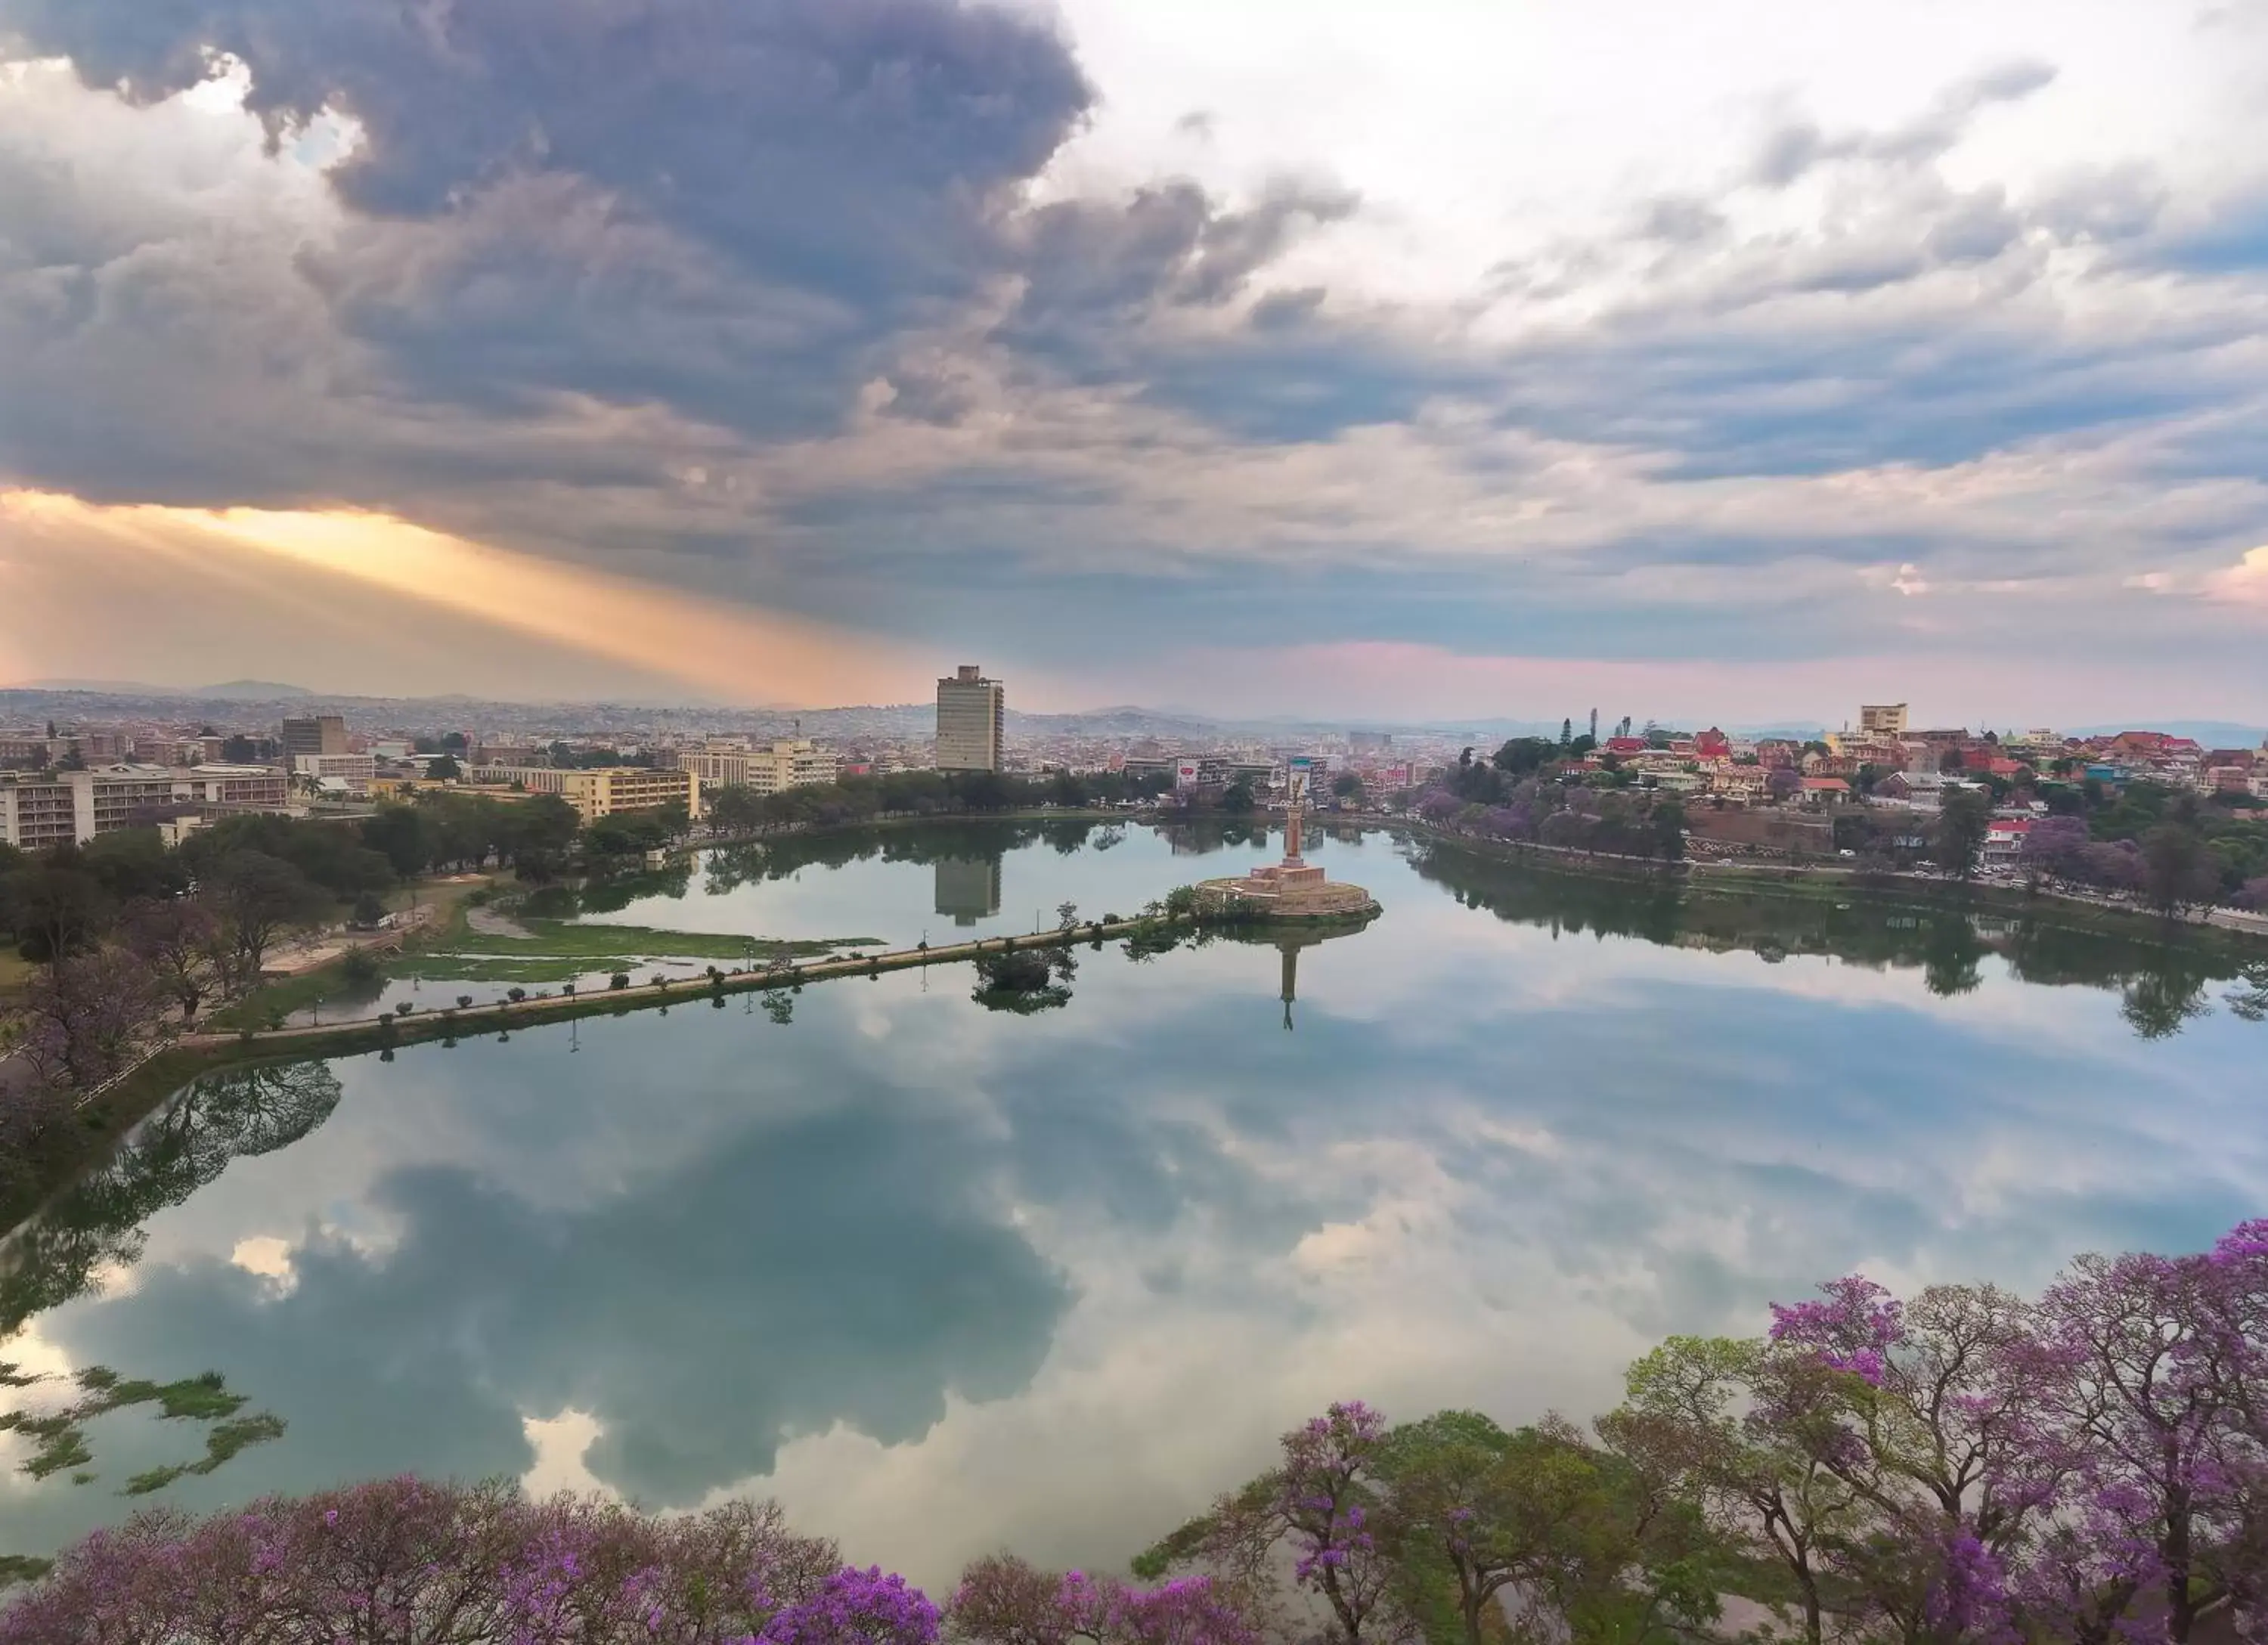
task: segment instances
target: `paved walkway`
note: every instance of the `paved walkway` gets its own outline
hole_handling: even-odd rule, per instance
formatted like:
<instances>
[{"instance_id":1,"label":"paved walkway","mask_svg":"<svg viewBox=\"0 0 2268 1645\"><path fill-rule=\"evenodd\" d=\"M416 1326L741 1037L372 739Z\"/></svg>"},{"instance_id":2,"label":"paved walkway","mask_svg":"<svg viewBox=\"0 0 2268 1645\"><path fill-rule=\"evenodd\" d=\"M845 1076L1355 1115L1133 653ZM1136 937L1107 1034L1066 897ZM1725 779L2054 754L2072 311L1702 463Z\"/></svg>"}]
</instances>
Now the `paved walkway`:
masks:
<instances>
[{"instance_id":1,"label":"paved walkway","mask_svg":"<svg viewBox=\"0 0 2268 1645\"><path fill-rule=\"evenodd\" d=\"M1130 934L1141 927L1141 920L1124 920L931 948L896 950L855 958L808 963L770 970L721 973L714 979L698 977L585 993L551 995L461 1008L416 1012L406 1017L368 1017L242 1034L188 1034L176 1042L185 1049L286 1047L303 1049L328 1039L364 1040L390 1021L399 1031L423 1036L442 1030L466 1031L587 1014L601 1007L654 1007L718 992L740 992L964 961L1009 949L1051 948Z\"/></svg>"}]
</instances>

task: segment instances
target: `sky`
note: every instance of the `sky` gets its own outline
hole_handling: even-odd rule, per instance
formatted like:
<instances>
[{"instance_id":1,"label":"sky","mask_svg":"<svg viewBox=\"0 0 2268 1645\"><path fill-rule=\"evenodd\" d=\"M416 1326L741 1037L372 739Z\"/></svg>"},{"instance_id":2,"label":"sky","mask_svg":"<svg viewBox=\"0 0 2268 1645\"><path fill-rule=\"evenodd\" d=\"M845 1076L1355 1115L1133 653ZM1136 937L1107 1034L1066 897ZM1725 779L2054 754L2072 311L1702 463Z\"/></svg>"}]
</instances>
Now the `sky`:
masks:
<instances>
[{"instance_id":1,"label":"sky","mask_svg":"<svg viewBox=\"0 0 2268 1645\"><path fill-rule=\"evenodd\" d=\"M978 661L1036 711L1135 702L1235 714L1845 721L1860 701L1907 699L1931 723L2050 724L2188 716L2268 721L2268 0L0 0L0 679L284 680L328 691L821 704L917 700L955 663Z\"/></svg>"}]
</instances>

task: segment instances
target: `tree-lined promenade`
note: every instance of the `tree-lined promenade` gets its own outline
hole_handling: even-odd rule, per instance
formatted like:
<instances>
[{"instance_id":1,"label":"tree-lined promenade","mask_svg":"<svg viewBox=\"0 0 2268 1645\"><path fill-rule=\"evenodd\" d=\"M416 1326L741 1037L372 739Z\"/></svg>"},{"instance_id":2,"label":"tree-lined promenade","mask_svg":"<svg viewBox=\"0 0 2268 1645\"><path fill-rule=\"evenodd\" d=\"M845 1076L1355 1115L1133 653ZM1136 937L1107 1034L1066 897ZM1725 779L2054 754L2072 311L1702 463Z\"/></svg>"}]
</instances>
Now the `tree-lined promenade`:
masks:
<instances>
[{"instance_id":1,"label":"tree-lined promenade","mask_svg":"<svg viewBox=\"0 0 2268 1645\"><path fill-rule=\"evenodd\" d=\"M2268 1221L2248 1221L2202 1253L2078 1257L2036 1298L1986 1284L1933 1284L1904 1299L1856 1274L1771 1310L1769 1329L1754 1337L1671 1337L1629 1367L1622 1403L1585 1424L1554 1415L1515 1427L1467 1410L1395 1424L1360 1401L1344 1400L1283 1435L1273 1464L1130 1560L1130 1578L1041 1568L1003 1551L973 1560L942 1599L792 1529L775 1505L737 1502L669 1518L592 1497L528 1501L514 1486L394 1479L261 1501L202 1519L158 1510L44 1560L11 1559L9 1574L31 1580L0 1612L0 1645L364 1641L380 1645L1704 1645L1744 1640L1817 1645L2077 1645L2255 1637L2268 1622Z\"/></svg>"}]
</instances>

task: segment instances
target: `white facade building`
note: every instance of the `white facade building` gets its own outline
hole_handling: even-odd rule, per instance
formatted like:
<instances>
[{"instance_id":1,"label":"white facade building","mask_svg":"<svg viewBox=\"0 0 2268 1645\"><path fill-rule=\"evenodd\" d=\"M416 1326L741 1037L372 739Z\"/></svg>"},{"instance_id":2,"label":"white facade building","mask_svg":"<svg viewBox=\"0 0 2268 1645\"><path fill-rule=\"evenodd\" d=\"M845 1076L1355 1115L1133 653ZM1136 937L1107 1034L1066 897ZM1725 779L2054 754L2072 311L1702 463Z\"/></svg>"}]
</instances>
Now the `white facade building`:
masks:
<instances>
[{"instance_id":1,"label":"white facade building","mask_svg":"<svg viewBox=\"0 0 2268 1645\"><path fill-rule=\"evenodd\" d=\"M345 793L359 795L368 794L376 770L376 756L371 754L327 753L298 755L292 759L294 775L313 780L327 787L342 785Z\"/></svg>"},{"instance_id":2,"label":"white facade building","mask_svg":"<svg viewBox=\"0 0 2268 1645\"><path fill-rule=\"evenodd\" d=\"M67 844L78 844L151 820L152 814L193 810L210 815L256 811L281 812L289 809L289 779L282 771L270 767L204 765L188 771L152 764L119 763L78 771L0 777L0 842L36 852Z\"/></svg>"},{"instance_id":3,"label":"white facade building","mask_svg":"<svg viewBox=\"0 0 2268 1645\"><path fill-rule=\"evenodd\" d=\"M747 785L758 793L773 793L792 788L831 785L837 779L837 763L835 755L821 750L808 739L773 741L768 749L752 752L748 757Z\"/></svg>"}]
</instances>

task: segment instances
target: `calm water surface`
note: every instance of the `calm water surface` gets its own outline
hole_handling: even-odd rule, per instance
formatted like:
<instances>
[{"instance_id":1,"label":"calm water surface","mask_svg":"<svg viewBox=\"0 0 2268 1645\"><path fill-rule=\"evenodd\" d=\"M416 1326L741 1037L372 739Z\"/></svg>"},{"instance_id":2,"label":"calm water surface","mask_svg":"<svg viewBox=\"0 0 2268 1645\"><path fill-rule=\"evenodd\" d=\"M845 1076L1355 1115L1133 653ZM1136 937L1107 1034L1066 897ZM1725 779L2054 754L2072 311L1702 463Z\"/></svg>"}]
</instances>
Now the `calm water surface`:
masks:
<instances>
[{"instance_id":1,"label":"calm water surface","mask_svg":"<svg viewBox=\"0 0 2268 1645\"><path fill-rule=\"evenodd\" d=\"M783 1026L740 997L471 1043L210 1080L5 1255L2 1358L45 1373L101 1365L158 1381L214 1368L289 1432L146 1500L118 1494L130 1474L199 1455L201 1431L128 1412L88 1425L91 1483L0 1473L0 1551L40 1552L150 1500L193 1509L402 1469L599 1488L669 1508L739 1492L779 1496L799 1523L932 1583L1002 1544L1042 1560L1110 1568L1265 1460L1274 1434L1331 1398L1361 1394L1398 1415L1470 1403L1510 1420L1611 1404L1624 1365L1668 1331L1757 1329L1764 1303L1854 1267L1904 1287L1950 1277L2035 1285L2085 1247L2192 1247L2268 1204L2268 1133L2257 1108L2267 1029L2233 1014L2211 966L2150 946L1873 904L1700 902L1470 863L1374 837L1324 843L1315 855L1386 904L1373 927L1300 953L1289 1033L1278 950L1225 941L1146 960L1083 950L1069 1006L1027 1017L981 1009L964 967L812 986ZM998 826L858 837L733 858L585 900L582 918L705 932L912 940L1028 928L1035 911L1121 911L1259 852L1204 852L1138 828L1108 836Z\"/></svg>"}]
</instances>

